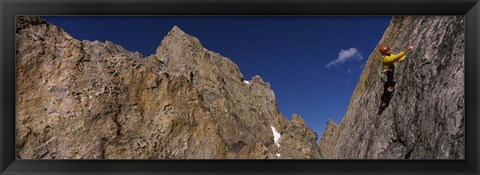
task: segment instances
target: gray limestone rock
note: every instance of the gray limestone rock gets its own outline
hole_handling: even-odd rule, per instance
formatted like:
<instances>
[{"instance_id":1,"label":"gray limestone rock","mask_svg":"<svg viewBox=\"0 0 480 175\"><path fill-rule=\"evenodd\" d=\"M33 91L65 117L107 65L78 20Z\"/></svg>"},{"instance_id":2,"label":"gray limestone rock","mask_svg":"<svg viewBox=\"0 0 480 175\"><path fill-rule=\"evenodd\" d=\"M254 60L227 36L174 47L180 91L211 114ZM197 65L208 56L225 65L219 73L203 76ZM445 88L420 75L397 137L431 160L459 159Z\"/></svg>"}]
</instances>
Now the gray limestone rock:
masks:
<instances>
[{"instance_id":1,"label":"gray limestone rock","mask_svg":"<svg viewBox=\"0 0 480 175\"><path fill-rule=\"evenodd\" d=\"M396 90L388 108L381 115L377 115L380 100L383 89L383 85L378 77L381 65L378 47L373 50L353 94L345 116L338 127L339 135L334 148L332 158L344 159L465 159L464 118L464 48L464 16L398 16L392 18L391 22L378 45L388 44L395 54L411 45L415 48L407 55L407 60L398 64L395 72Z\"/></svg>"}]
</instances>

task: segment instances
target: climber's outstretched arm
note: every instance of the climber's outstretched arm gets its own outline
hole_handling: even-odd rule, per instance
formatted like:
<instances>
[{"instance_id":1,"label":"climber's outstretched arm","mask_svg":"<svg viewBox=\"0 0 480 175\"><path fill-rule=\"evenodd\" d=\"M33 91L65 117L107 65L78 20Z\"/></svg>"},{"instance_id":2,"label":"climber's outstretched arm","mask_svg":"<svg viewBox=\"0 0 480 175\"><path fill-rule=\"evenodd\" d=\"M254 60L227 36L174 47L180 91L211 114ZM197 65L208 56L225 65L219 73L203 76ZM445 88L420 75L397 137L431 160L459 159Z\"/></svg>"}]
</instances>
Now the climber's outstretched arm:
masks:
<instances>
[{"instance_id":1,"label":"climber's outstretched arm","mask_svg":"<svg viewBox=\"0 0 480 175\"><path fill-rule=\"evenodd\" d=\"M395 55L393 54L389 56L386 56L383 61L385 63L392 63L399 60L403 57L405 57L406 53L403 51Z\"/></svg>"},{"instance_id":2,"label":"climber's outstretched arm","mask_svg":"<svg viewBox=\"0 0 480 175\"><path fill-rule=\"evenodd\" d=\"M411 50L413 49L413 46L408 46L408 48L404 51L405 53L406 54ZM406 55L405 56L401 57L398 61L399 62L405 61L406 59Z\"/></svg>"}]
</instances>

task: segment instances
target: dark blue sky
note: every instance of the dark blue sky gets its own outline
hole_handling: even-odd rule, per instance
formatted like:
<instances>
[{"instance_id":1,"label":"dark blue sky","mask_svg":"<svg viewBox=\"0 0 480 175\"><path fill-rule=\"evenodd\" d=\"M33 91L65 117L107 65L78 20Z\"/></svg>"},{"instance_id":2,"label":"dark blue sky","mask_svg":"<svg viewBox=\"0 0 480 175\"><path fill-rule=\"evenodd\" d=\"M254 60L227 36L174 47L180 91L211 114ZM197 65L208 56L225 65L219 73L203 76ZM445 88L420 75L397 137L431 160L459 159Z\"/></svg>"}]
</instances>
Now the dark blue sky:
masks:
<instances>
[{"instance_id":1,"label":"dark blue sky","mask_svg":"<svg viewBox=\"0 0 480 175\"><path fill-rule=\"evenodd\" d=\"M131 51L137 51L146 56L153 54L168 31L175 25L185 32L198 38L204 47L231 59L238 65L240 70L247 80L256 75L260 75L265 81L269 82L275 93L280 111L290 119L292 114L296 113L304 118L308 126L316 131L321 138L329 118L333 119L337 124L341 121L346 111L350 98L368 58L380 40L390 21L391 16L155 16L131 16L127 17L101 16L57 16L55 17L44 17L48 21L60 27L77 39L98 40L103 42L107 40L120 45Z\"/></svg>"}]
</instances>

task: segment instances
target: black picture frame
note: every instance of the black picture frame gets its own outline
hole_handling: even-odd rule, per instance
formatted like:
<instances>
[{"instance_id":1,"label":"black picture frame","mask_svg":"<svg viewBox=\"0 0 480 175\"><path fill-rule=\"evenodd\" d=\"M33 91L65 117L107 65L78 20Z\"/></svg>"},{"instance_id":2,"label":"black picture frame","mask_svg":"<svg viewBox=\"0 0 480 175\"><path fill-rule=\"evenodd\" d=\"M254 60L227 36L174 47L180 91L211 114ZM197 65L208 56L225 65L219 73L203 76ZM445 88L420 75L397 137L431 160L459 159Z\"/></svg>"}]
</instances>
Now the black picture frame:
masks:
<instances>
[{"instance_id":1,"label":"black picture frame","mask_svg":"<svg viewBox=\"0 0 480 175\"><path fill-rule=\"evenodd\" d=\"M479 93L478 82L480 78L479 69L479 29L480 4L478 0L323 0L207 0L201 1L195 0L62 0L0 0L1 21L0 70L0 174L183 174L375 174L479 174L480 165L478 105ZM466 150L465 160L16 160L15 153L15 19L17 15L172 15L465 15L465 36L466 41L465 59L465 132Z\"/></svg>"}]
</instances>

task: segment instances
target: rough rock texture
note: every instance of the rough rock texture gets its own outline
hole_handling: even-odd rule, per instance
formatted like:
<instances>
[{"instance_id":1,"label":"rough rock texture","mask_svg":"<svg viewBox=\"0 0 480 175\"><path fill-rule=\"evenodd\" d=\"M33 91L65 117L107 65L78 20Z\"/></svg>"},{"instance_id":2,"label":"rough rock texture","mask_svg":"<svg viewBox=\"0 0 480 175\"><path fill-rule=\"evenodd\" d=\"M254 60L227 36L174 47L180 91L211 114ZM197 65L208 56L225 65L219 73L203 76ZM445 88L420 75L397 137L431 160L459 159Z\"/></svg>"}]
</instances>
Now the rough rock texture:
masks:
<instances>
[{"instance_id":1,"label":"rough rock texture","mask_svg":"<svg viewBox=\"0 0 480 175\"><path fill-rule=\"evenodd\" d=\"M281 153L281 156L298 159L305 158L304 156L309 159L316 158L324 158L320 156L320 148L317 142L319 136L314 131L306 127L304 120L299 116L297 114L293 114L291 121L283 132L280 141L279 153ZM298 137L302 137L308 141L305 142L298 142Z\"/></svg>"},{"instance_id":2,"label":"rough rock texture","mask_svg":"<svg viewBox=\"0 0 480 175\"><path fill-rule=\"evenodd\" d=\"M325 131L320 141L320 144L321 156L325 158L330 158L333 152L333 150L335 146L335 144L338 138L339 133L338 126L334 121L330 119L327 124Z\"/></svg>"},{"instance_id":3,"label":"rough rock texture","mask_svg":"<svg viewBox=\"0 0 480 175\"><path fill-rule=\"evenodd\" d=\"M315 143L318 135L307 127L300 116L294 115L292 121L288 121L278 110L275 96L268 83L259 76L255 76L249 81L245 81L236 64L227 58L203 48L199 40L174 27L166 36L155 54L144 58L138 52L131 52L110 42L82 41L73 38L60 28L37 17L17 17L17 80L16 150L17 158L24 159L183 159L235 159L320 158L319 146Z\"/></svg>"},{"instance_id":4,"label":"rough rock texture","mask_svg":"<svg viewBox=\"0 0 480 175\"><path fill-rule=\"evenodd\" d=\"M365 158L384 159L461 159L465 158L464 121L464 16L426 16L404 17L394 17L379 44L388 44L395 54L405 48L410 44L415 47L413 51L407 55L407 60L398 64L395 75L397 83L397 89L388 108L380 115L376 115L380 102L380 97L383 90L382 84L379 78L380 66L380 53L375 49L370 57L353 94L347 112L339 126L340 134L331 158L361 159Z\"/></svg>"}]
</instances>

